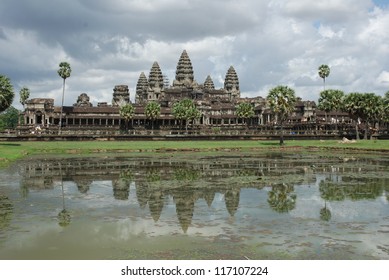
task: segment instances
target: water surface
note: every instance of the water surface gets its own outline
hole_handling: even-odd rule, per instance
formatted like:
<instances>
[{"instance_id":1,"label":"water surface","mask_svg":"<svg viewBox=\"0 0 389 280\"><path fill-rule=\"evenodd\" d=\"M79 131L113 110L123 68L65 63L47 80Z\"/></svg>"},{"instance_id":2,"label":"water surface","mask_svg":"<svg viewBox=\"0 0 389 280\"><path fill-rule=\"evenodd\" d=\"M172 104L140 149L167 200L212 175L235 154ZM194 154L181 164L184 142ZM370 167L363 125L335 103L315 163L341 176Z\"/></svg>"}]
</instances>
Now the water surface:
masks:
<instances>
[{"instance_id":1,"label":"water surface","mask_svg":"<svg viewBox=\"0 0 389 280\"><path fill-rule=\"evenodd\" d=\"M91 158L77 156L60 158L52 157L36 157L21 161L6 169L0 170L0 259L389 259L389 155L349 154L324 155L320 153L278 152L241 154L232 153L190 153L129 156L117 156L109 155Z\"/></svg>"}]
</instances>

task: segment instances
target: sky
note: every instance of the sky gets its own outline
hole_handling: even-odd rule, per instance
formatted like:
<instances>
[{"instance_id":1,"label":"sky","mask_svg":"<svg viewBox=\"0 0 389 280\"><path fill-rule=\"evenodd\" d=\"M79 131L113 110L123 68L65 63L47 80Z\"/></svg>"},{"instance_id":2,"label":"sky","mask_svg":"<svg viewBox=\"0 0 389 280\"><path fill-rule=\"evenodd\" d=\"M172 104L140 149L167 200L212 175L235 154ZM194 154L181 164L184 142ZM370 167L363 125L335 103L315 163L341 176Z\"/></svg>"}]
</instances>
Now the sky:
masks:
<instances>
[{"instance_id":1,"label":"sky","mask_svg":"<svg viewBox=\"0 0 389 280\"><path fill-rule=\"evenodd\" d=\"M0 0L0 74L10 78L15 90L14 106L20 109L19 92L24 85L31 90L30 98L55 98L55 105L60 105L62 92L62 80L57 73L61 60L69 62L72 69L71 77L66 80L65 105L72 105L83 91L88 94L92 103L105 102L111 103L114 86L124 84L129 86L131 98L134 102L136 85L141 71L148 75L154 61L158 62L164 75L173 83L178 60L183 50L187 51L194 69L195 81L203 84L208 74L212 76L216 88L222 88L228 68L233 65L239 77L241 97L266 97L270 89L278 85L286 85L294 89L297 96L305 100L317 101L320 93L323 89L323 81L318 75L318 67L323 64L329 65L331 72L326 81L326 89L338 89L346 92L373 92L381 96L389 90L389 8L389 0L325 0L319 1L301 0L111 0Z\"/></svg>"}]
</instances>

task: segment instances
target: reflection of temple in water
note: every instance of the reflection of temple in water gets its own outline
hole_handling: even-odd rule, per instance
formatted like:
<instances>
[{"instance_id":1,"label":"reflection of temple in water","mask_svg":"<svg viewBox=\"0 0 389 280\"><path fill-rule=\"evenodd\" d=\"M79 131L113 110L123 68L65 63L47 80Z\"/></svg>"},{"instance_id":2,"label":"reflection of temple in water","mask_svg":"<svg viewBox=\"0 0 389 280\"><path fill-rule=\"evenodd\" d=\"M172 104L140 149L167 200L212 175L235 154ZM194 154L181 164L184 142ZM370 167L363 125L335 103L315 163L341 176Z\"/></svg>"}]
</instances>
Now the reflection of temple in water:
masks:
<instances>
[{"instance_id":1,"label":"reflection of temple in water","mask_svg":"<svg viewBox=\"0 0 389 280\"><path fill-rule=\"evenodd\" d=\"M18 165L22 176L21 187L27 196L29 190L36 190L53 189L56 184L62 180L74 183L80 193L87 195L93 182L104 181L110 181L112 186L112 195L117 200L128 200L130 195L130 188L134 188L134 195L141 209L148 208L152 219L156 222L160 219L166 202L171 198L175 205L178 222L185 233L191 224L195 209L195 203L202 198L210 208L217 193L224 197L225 207L230 216L234 216L239 208L241 188L255 188L260 189L271 185L268 202L272 209L279 212L290 211L294 206L296 198L293 189L277 187L284 181L291 185L303 183L308 185L316 183L316 178L313 173L309 163L293 158L288 161L282 161L272 158L255 158L236 156L222 158L218 157L207 157L192 162L183 160L175 161L169 158L94 158L48 159L39 161L35 160L22 162ZM375 198L383 193L387 188L387 180L378 178L360 179L356 178L354 174L364 174L358 169L350 166L347 171L354 176L335 176L331 165L322 165L318 162L316 168L328 175L320 182L319 189L322 198L327 201L349 199L354 200Z\"/></svg>"}]
</instances>

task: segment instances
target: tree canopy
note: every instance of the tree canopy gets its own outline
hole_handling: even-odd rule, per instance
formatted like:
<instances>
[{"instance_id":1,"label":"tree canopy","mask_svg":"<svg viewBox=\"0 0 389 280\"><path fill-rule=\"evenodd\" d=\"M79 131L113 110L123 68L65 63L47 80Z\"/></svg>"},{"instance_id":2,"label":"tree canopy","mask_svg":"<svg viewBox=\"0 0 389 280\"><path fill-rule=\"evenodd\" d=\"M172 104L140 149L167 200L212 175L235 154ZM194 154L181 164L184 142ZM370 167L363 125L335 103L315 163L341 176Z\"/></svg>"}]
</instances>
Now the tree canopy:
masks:
<instances>
[{"instance_id":1,"label":"tree canopy","mask_svg":"<svg viewBox=\"0 0 389 280\"><path fill-rule=\"evenodd\" d=\"M10 107L13 101L14 97L14 90L10 80L8 77L1 75L0 76L0 112L6 111L5 110L9 107Z\"/></svg>"},{"instance_id":2,"label":"tree canopy","mask_svg":"<svg viewBox=\"0 0 389 280\"><path fill-rule=\"evenodd\" d=\"M328 65L323 64L319 66L318 71L319 76L323 79L324 89L325 91L325 81L327 77L328 77L330 73L330 69Z\"/></svg>"},{"instance_id":3,"label":"tree canopy","mask_svg":"<svg viewBox=\"0 0 389 280\"><path fill-rule=\"evenodd\" d=\"M269 105L271 109L278 117L278 121L282 124L287 118L294 110L297 99L295 95L295 91L287 86L280 85L270 90L268 94L267 99Z\"/></svg>"},{"instance_id":4,"label":"tree canopy","mask_svg":"<svg viewBox=\"0 0 389 280\"><path fill-rule=\"evenodd\" d=\"M23 87L19 92L20 98L20 103L24 106L26 101L27 101L30 95L30 91L27 87Z\"/></svg>"},{"instance_id":5,"label":"tree canopy","mask_svg":"<svg viewBox=\"0 0 389 280\"><path fill-rule=\"evenodd\" d=\"M72 71L69 63L67 62L61 62L59 65L60 68L59 69L57 72L60 77L65 80L66 79L71 76L71 71Z\"/></svg>"},{"instance_id":6,"label":"tree canopy","mask_svg":"<svg viewBox=\"0 0 389 280\"><path fill-rule=\"evenodd\" d=\"M184 120L186 121L186 129L187 129L189 121L192 120L198 119L201 117L201 113L197 108L193 100L187 98L177 102L173 105L172 112L175 118L181 121Z\"/></svg>"}]
</instances>

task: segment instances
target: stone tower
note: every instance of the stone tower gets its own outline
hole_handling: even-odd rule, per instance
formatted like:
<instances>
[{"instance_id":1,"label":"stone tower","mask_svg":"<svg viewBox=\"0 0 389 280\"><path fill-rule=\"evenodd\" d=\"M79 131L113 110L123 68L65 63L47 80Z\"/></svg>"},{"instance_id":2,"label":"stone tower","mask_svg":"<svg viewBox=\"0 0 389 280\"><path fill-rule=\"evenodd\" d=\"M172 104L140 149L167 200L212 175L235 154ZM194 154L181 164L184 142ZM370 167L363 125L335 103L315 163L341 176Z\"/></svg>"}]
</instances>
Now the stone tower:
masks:
<instances>
[{"instance_id":1,"label":"stone tower","mask_svg":"<svg viewBox=\"0 0 389 280\"><path fill-rule=\"evenodd\" d=\"M113 94L112 105L115 106L121 106L125 104L130 102L130 96L129 89L127 85L116 85L113 90Z\"/></svg>"},{"instance_id":2,"label":"stone tower","mask_svg":"<svg viewBox=\"0 0 389 280\"><path fill-rule=\"evenodd\" d=\"M154 62L150 71L148 82L148 100L158 100L161 95L163 91L164 83L164 79L159 64L156 62Z\"/></svg>"},{"instance_id":3,"label":"stone tower","mask_svg":"<svg viewBox=\"0 0 389 280\"><path fill-rule=\"evenodd\" d=\"M143 71L139 77L136 87L136 90L135 103L142 103L146 101L147 101L148 79L147 81L147 78Z\"/></svg>"},{"instance_id":4,"label":"stone tower","mask_svg":"<svg viewBox=\"0 0 389 280\"><path fill-rule=\"evenodd\" d=\"M238 77L234 68L233 67L231 65L227 72L225 79L224 86L224 88L229 94L232 99L239 97L240 97L239 82Z\"/></svg>"},{"instance_id":5,"label":"stone tower","mask_svg":"<svg viewBox=\"0 0 389 280\"><path fill-rule=\"evenodd\" d=\"M189 87L187 88L193 87L194 79L194 74L192 64L190 59L186 51L187 50L184 50L181 55L178 62L176 70L176 76L174 81L173 84L174 87Z\"/></svg>"},{"instance_id":6,"label":"stone tower","mask_svg":"<svg viewBox=\"0 0 389 280\"><path fill-rule=\"evenodd\" d=\"M210 75L208 75L204 83L204 89L208 90L212 90L216 88L215 87L212 79Z\"/></svg>"}]
</instances>

